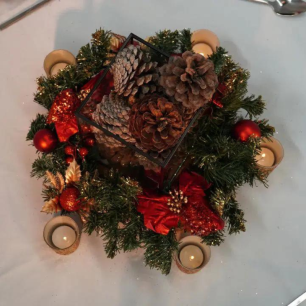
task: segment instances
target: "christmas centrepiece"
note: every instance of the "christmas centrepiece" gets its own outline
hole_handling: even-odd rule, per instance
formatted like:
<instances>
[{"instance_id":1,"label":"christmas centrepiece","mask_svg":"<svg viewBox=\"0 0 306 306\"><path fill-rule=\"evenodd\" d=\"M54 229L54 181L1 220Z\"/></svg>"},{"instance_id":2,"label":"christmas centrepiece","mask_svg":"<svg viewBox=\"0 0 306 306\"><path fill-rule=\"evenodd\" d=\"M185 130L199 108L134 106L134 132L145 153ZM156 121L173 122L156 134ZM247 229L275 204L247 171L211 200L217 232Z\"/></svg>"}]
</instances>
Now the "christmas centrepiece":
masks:
<instances>
[{"instance_id":1,"label":"christmas centrepiece","mask_svg":"<svg viewBox=\"0 0 306 306\"><path fill-rule=\"evenodd\" d=\"M268 142L275 129L264 119L257 119L264 112L265 104L261 96L247 95L247 82L250 74L234 62L210 31L199 30L193 33L189 30L176 31L164 30L144 40L132 34L127 38L101 29L93 33L91 42L80 49L74 65L67 65L55 70L48 66L48 77L40 77L37 81L38 87L34 100L49 111L44 114L38 114L31 124L27 139L33 143L39 154L32 166L32 177L44 178L43 196L45 201L42 211L46 213L62 213L67 217L78 214L83 222L83 231L88 234L96 233L102 237L108 257L112 258L120 251L127 252L139 248L144 248L145 264L168 275L173 258L180 258L181 266L194 248L197 253L201 248L184 247L184 253L176 255L179 250L179 234L198 236L205 245L220 245L227 234L235 234L245 230L244 214L236 199L237 188L248 182L252 187L257 180L267 186L267 173L263 167L266 163L262 141ZM63 222L60 231L47 234L57 240L46 242L54 248L74 243L57 241L68 231L67 224ZM185 268L193 267L198 270L195 263L185 264ZM201 268L206 260L197 256ZM246 118L239 116L239 110L245 110ZM267 165L274 166L274 159L270 158ZM70 60L61 58L61 62L74 63Z\"/></svg>"}]
</instances>

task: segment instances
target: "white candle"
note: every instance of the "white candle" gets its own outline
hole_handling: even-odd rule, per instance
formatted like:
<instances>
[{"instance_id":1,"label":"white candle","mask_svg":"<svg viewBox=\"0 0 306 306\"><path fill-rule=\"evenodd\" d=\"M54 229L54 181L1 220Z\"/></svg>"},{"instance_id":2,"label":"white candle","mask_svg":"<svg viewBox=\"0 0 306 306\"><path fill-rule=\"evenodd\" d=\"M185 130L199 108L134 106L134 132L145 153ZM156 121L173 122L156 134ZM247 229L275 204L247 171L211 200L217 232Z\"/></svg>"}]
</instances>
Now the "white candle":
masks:
<instances>
[{"instance_id":1,"label":"white candle","mask_svg":"<svg viewBox=\"0 0 306 306\"><path fill-rule=\"evenodd\" d=\"M208 45L204 43L199 43L195 45L194 45L192 49L195 53L198 53L202 55L206 58L213 53L213 52L212 48Z\"/></svg>"},{"instance_id":2,"label":"white candle","mask_svg":"<svg viewBox=\"0 0 306 306\"><path fill-rule=\"evenodd\" d=\"M269 167L273 166L275 162L275 156L273 152L270 149L263 147L261 151L256 157L257 164L262 166Z\"/></svg>"},{"instance_id":3,"label":"white candle","mask_svg":"<svg viewBox=\"0 0 306 306\"><path fill-rule=\"evenodd\" d=\"M60 249L64 249L69 247L75 242L76 238L76 232L71 227L67 226L60 226L56 228L52 234L52 241L54 245L55 246Z\"/></svg>"},{"instance_id":4,"label":"white candle","mask_svg":"<svg viewBox=\"0 0 306 306\"><path fill-rule=\"evenodd\" d=\"M52 67L50 73L51 76L54 76L60 72L60 70L62 70L69 64L65 63L58 63L53 66Z\"/></svg>"},{"instance_id":5,"label":"white candle","mask_svg":"<svg viewBox=\"0 0 306 306\"><path fill-rule=\"evenodd\" d=\"M183 247L180 252L179 254L179 258L183 266L190 269L194 269L198 268L203 264L204 260L204 255L200 247L199 247L195 245L188 245L184 247Z\"/></svg>"}]
</instances>

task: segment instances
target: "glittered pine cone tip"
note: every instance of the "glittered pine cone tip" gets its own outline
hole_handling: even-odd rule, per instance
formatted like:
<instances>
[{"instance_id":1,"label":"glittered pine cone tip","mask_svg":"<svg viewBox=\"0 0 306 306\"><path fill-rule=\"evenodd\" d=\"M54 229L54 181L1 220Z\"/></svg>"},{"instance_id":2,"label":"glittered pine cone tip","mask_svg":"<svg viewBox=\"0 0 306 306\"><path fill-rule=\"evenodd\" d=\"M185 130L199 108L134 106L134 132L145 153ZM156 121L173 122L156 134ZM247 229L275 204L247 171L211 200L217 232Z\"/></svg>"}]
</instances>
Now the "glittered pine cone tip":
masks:
<instances>
[{"instance_id":1,"label":"glittered pine cone tip","mask_svg":"<svg viewBox=\"0 0 306 306\"><path fill-rule=\"evenodd\" d=\"M147 95L134 104L131 110L129 128L131 133L137 141L138 147L147 151L161 152L174 146L182 134L183 132L183 119L177 107L173 103L168 101L167 99L156 94L151 95Z\"/></svg>"},{"instance_id":2,"label":"glittered pine cone tip","mask_svg":"<svg viewBox=\"0 0 306 306\"><path fill-rule=\"evenodd\" d=\"M215 91L218 84L218 79L214 69L214 65L212 61L205 59L203 55L193 53L189 51L182 53L182 57L170 57L169 62L160 68L160 72L161 76L158 83L163 87L167 95L173 97L178 101L182 103L184 107L192 109L195 111L210 101Z\"/></svg>"}]
</instances>

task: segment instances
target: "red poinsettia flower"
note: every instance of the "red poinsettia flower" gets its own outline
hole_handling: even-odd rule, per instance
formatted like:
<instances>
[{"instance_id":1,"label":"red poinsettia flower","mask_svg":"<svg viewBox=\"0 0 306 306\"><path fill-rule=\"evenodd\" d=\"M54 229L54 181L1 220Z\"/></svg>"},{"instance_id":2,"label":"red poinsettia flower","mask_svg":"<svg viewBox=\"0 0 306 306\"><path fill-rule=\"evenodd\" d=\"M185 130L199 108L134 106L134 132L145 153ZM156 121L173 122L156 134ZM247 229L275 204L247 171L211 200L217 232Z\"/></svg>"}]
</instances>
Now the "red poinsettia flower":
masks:
<instances>
[{"instance_id":1,"label":"red poinsettia flower","mask_svg":"<svg viewBox=\"0 0 306 306\"><path fill-rule=\"evenodd\" d=\"M223 229L224 225L224 221L216 214L211 209L205 196L205 192L211 185L201 176L193 172L183 172L179 179L179 190L172 194L168 195L159 195L149 190L144 190L143 194L138 196L138 205L137 210L144 215L144 222L146 227L160 234L167 235L171 228L178 226L179 221L181 221L185 229L193 233L201 236L205 236L215 231Z\"/></svg>"}]
</instances>

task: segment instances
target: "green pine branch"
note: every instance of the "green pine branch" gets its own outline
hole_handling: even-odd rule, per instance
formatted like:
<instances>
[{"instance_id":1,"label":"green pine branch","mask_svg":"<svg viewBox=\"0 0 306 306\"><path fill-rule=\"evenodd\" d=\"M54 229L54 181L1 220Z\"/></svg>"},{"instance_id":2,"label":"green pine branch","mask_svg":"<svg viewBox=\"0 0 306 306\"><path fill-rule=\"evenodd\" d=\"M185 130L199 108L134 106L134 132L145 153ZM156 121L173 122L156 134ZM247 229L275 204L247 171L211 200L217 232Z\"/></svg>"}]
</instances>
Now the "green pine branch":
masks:
<instances>
[{"instance_id":1,"label":"green pine branch","mask_svg":"<svg viewBox=\"0 0 306 306\"><path fill-rule=\"evenodd\" d=\"M209 56L209 58L214 64L214 68L217 75L219 75L221 72L223 68L226 63L227 57L228 57L227 52L224 48L220 47L218 47L216 52Z\"/></svg>"},{"instance_id":2,"label":"green pine branch","mask_svg":"<svg viewBox=\"0 0 306 306\"><path fill-rule=\"evenodd\" d=\"M136 207L137 199L137 195L140 191L139 187L135 185L131 179L121 177L118 173L111 172L107 177L103 178L86 176L81 182L79 186L80 193L82 198L87 199L94 200L95 204L91 211L84 231L91 235L94 231L101 235L105 243L105 250L108 257L112 258L120 251L127 252L135 249L140 246L140 241L144 226L142 216L137 211Z\"/></svg>"},{"instance_id":3,"label":"green pine branch","mask_svg":"<svg viewBox=\"0 0 306 306\"><path fill-rule=\"evenodd\" d=\"M190 29L184 29L180 31L179 36L179 49L181 53L184 53L186 51L192 51L192 40L191 42L192 33Z\"/></svg>"},{"instance_id":4,"label":"green pine branch","mask_svg":"<svg viewBox=\"0 0 306 306\"><path fill-rule=\"evenodd\" d=\"M146 250L144 255L145 257L145 262L150 268L154 268L159 270L166 275L170 273L173 257L175 252L177 252L179 243L176 241L174 229L169 231L168 235L162 235L149 230L145 232L144 231L143 240Z\"/></svg>"},{"instance_id":5,"label":"green pine branch","mask_svg":"<svg viewBox=\"0 0 306 306\"><path fill-rule=\"evenodd\" d=\"M262 120L255 120L255 121L258 125L261 131L262 137L268 137L266 138L272 137L275 132L275 128L273 126L269 125L269 121L265 119L260 119Z\"/></svg>"},{"instance_id":6,"label":"green pine branch","mask_svg":"<svg viewBox=\"0 0 306 306\"><path fill-rule=\"evenodd\" d=\"M245 229L245 224L246 220L244 218L244 214L243 210L239 208L239 204L238 203L234 197L230 197L232 198L225 204L224 209L223 216L227 222L229 234L236 234L242 232L240 231L245 232L246 228Z\"/></svg>"},{"instance_id":7,"label":"green pine branch","mask_svg":"<svg viewBox=\"0 0 306 306\"><path fill-rule=\"evenodd\" d=\"M216 231L218 232L214 232L207 236L203 236L202 238L202 242L206 243L207 245L214 246L220 246L224 241L224 231Z\"/></svg>"},{"instance_id":8,"label":"green pine branch","mask_svg":"<svg viewBox=\"0 0 306 306\"><path fill-rule=\"evenodd\" d=\"M26 137L27 142L28 141L33 140L34 137L36 133L37 132L41 129L43 129L47 127L46 121L47 115L37 114L36 119L35 119L31 122L30 129Z\"/></svg>"}]
</instances>

